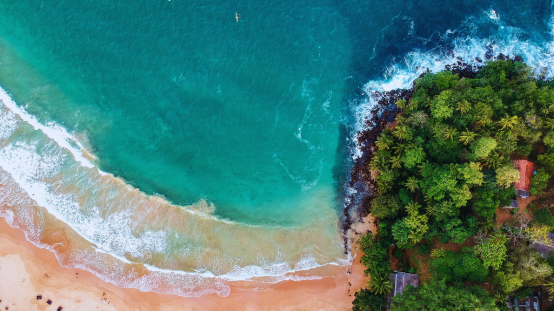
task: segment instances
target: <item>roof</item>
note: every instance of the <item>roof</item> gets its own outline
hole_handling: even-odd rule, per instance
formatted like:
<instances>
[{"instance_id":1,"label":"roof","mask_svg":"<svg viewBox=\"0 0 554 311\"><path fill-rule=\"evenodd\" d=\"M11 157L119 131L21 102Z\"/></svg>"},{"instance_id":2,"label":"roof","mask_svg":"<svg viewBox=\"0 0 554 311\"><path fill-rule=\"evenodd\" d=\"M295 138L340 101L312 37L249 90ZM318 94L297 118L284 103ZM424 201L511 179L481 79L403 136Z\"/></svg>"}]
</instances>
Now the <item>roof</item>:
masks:
<instances>
[{"instance_id":1,"label":"roof","mask_svg":"<svg viewBox=\"0 0 554 311\"><path fill-rule=\"evenodd\" d=\"M533 174L534 168L534 164L531 162L527 160L514 160L513 163L515 167L520 173L520 178L519 182L515 183L514 184L517 194L517 190L522 190L528 192L529 190L530 182L530 178Z\"/></svg>"},{"instance_id":2,"label":"roof","mask_svg":"<svg viewBox=\"0 0 554 311\"><path fill-rule=\"evenodd\" d=\"M397 272L390 276L393 278L394 282L394 291L393 296L395 296L402 293L407 285L411 285L415 287L419 286L419 277L417 274L413 274L401 272Z\"/></svg>"}]
</instances>

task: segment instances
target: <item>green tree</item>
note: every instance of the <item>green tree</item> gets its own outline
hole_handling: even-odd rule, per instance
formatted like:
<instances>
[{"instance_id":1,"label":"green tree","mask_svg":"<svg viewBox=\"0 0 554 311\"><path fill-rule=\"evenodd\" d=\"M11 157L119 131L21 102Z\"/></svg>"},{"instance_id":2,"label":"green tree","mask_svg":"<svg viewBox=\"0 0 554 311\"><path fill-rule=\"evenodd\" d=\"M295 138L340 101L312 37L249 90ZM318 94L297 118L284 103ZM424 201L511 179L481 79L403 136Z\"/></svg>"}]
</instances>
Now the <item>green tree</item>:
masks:
<instances>
[{"instance_id":1,"label":"green tree","mask_svg":"<svg viewBox=\"0 0 554 311\"><path fill-rule=\"evenodd\" d=\"M416 177L412 176L410 177L409 177L405 184L406 188L408 188L411 192L415 192L416 190L420 188L419 185L419 181Z\"/></svg>"},{"instance_id":2,"label":"green tree","mask_svg":"<svg viewBox=\"0 0 554 311\"><path fill-rule=\"evenodd\" d=\"M455 128L451 127L448 126L443 129L443 137L444 139L453 140L458 134L457 130Z\"/></svg>"},{"instance_id":3,"label":"green tree","mask_svg":"<svg viewBox=\"0 0 554 311\"><path fill-rule=\"evenodd\" d=\"M506 115L507 116L496 123L503 129L508 128L513 129L513 127L519 123L519 119L518 116L515 116L509 117Z\"/></svg>"},{"instance_id":4,"label":"green tree","mask_svg":"<svg viewBox=\"0 0 554 311\"><path fill-rule=\"evenodd\" d=\"M372 275L368 284L371 292L375 294L385 296L389 294L392 288L392 286L390 278L390 274L382 274L380 275Z\"/></svg>"},{"instance_id":5,"label":"green tree","mask_svg":"<svg viewBox=\"0 0 554 311\"><path fill-rule=\"evenodd\" d=\"M518 289L523 286L523 280L521 279L521 275L519 271L515 271L513 262L508 262L498 271L494 272L493 276L492 281L501 291L507 294L510 294L514 292Z\"/></svg>"},{"instance_id":6,"label":"green tree","mask_svg":"<svg viewBox=\"0 0 554 311\"><path fill-rule=\"evenodd\" d=\"M475 228L476 224L474 216L467 220L467 225L464 225L462 221L458 218L453 218L445 222L445 228L449 236L454 243L461 244L465 242L465 240L475 234Z\"/></svg>"},{"instance_id":7,"label":"green tree","mask_svg":"<svg viewBox=\"0 0 554 311\"><path fill-rule=\"evenodd\" d=\"M435 99L431 101L431 113L432 117L436 119L441 120L451 117L453 113L454 109L451 104L452 90L445 90L438 95Z\"/></svg>"},{"instance_id":8,"label":"green tree","mask_svg":"<svg viewBox=\"0 0 554 311\"><path fill-rule=\"evenodd\" d=\"M380 195L372 200L371 205L371 211L373 215L379 219L381 218L392 217L396 216L397 214L403 207L398 197L393 195Z\"/></svg>"},{"instance_id":9,"label":"green tree","mask_svg":"<svg viewBox=\"0 0 554 311\"><path fill-rule=\"evenodd\" d=\"M551 228L554 228L554 218L548 208L544 208L538 209L533 212L536 221L540 224L545 225Z\"/></svg>"},{"instance_id":10,"label":"green tree","mask_svg":"<svg viewBox=\"0 0 554 311\"><path fill-rule=\"evenodd\" d=\"M410 169L413 168L420 163L426 158L426 155L423 148L421 147L416 146L412 146L407 148L405 153L403 154L401 159L404 164L405 164L406 168Z\"/></svg>"},{"instance_id":11,"label":"green tree","mask_svg":"<svg viewBox=\"0 0 554 311\"><path fill-rule=\"evenodd\" d=\"M541 168L537 170L536 174L531 177L530 180L530 189L529 191L531 195L535 195L541 192L547 188L549 179L551 178L551 176L547 171L542 168Z\"/></svg>"},{"instance_id":12,"label":"green tree","mask_svg":"<svg viewBox=\"0 0 554 311\"><path fill-rule=\"evenodd\" d=\"M396 245L401 248L405 248L408 244L409 242L410 228L408 225L408 218L406 217L401 220L396 222L392 227L392 234L396 242Z\"/></svg>"},{"instance_id":13,"label":"green tree","mask_svg":"<svg viewBox=\"0 0 554 311\"><path fill-rule=\"evenodd\" d=\"M512 167L508 166L503 166L505 167L501 167L496 170L496 181L499 187L502 188L506 188L515 183L519 182L520 178L520 172L516 169Z\"/></svg>"},{"instance_id":14,"label":"green tree","mask_svg":"<svg viewBox=\"0 0 554 311\"><path fill-rule=\"evenodd\" d=\"M477 133L470 131L467 130L462 132L461 133L459 140L461 142L465 145L471 144L471 143L475 141L475 139L479 136Z\"/></svg>"},{"instance_id":15,"label":"green tree","mask_svg":"<svg viewBox=\"0 0 554 311\"><path fill-rule=\"evenodd\" d=\"M389 149L392 144L393 144L393 139L388 135L384 134L383 133L375 143L377 147L381 150Z\"/></svg>"},{"instance_id":16,"label":"green tree","mask_svg":"<svg viewBox=\"0 0 554 311\"><path fill-rule=\"evenodd\" d=\"M424 239L428 229L428 219L427 215L421 215L414 213L407 218L406 225L410 228L410 232L408 236L412 243L416 244L420 242Z\"/></svg>"},{"instance_id":17,"label":"green tree","mask_svg":"<svg viewBox=\"0 0 554 311\"><path fill-rule=\"evenodd\" d=\"M460 208L455 205L453 201L449 200L444 200L433 204L431 207L436 220L440 221L453 217L458 216L460 211Z\"/></svg>"},{"instance_id":18,"label":"green tree","mask_svg":"<svg viewBox=\"0 0 554 311\"><path fill-rule=\"evenodd\" d=\"M372 233L368 233L361 238L358 242L364 255L360 259L360 261L367 269L363 272L367 275L377 275L389 273L391 272L389 262L388 245L385 243L380 243L379 239L375 238Z\"/></svg>"},{"instance_id":19,"label":"green tree","mask_svg":"<svg viewBox=\"0 0 554 311\"><path fill-rule=\"evenodd\" d=\"M506 258L507 254L507 248L506 246L507 240L506 236L500 233L497 233L493 235L478 242L478 243L474 248L476 252L480 257L483 261L485 267L491 267L495 270L498 270Z\"/></svg>"},{"instance_id":20,"label":"green tree","mask_svg":"<svg viewBox=\"0 0 554 311\"><path fill-rule=\"evenodd\" d=\"M547 147L551 148L554 148L554 131L550 131L544 136L543 141L543 142Z\"/></svg>"},{"instance_id":21,"label":"green tree","mask_svg":"<svg viewBox=\"0 0 554 311\"><path fill-rule=\"evenodd\" d=\"M485 158L496 148L497 144L496 140L494 138L490 137L481 137L471 144L470 148L472 149L476 159L481 159Z\"/></svg>"},{"instance_id":22,"label":"green tree","mask_svg":"<svg viewBox=\"0 0 554 311\"><path fill-rule=\"evenodd\" d=\"M501 202L498 198L497 194L493 190L488 187L480 187L475 193L475 197L473 201L476 211L478 215L485 218L494 216L496 212L497 207L499 206Z\"/></svg>"},{"instance_id":23,"label":"green tree","mask_svg":"<svg viewBox=\"0 0 554 311\"><path fill-rule=\"evenodd\" d=\"M393 132L393 135L397 138L401 140L406 140L411 138L412 136L412 134L410 130L407 126L397 126Z\"/></svg>"},{"instance_id":24,"label":"green tree","mask_svg":"<svg viewBox=\"0 0 554 311\"><path fill-rule=\"evenodd\" d=\"M553 173L554 173L554 150L548 150L547 153L543 154L537 156L538 162L541 166L545 168L548 172Z\"/></svg>"},{"instance_id":25,"label":"green tree","mask_svg":"<svg viewBox=\"0 0 554 311\"><path fill-rule=\"evenodd\" d=\"M523 286L536 286L543 283L546 278L552 274L552 269L546 259L542 258L540 254L536 250L528 248L524 245L522 245L511 255L515 262L514 270L520 272Z\"/></svg>"},{"instance_id":26,"label":"green tree","mask_svg":"<svg viewBox=\"0 0 554 311\"><path fill-rule=\"evenodd\" d=\"M384 170L379 172L380 173L376 175L375 179L378 185L380 194L381 193L385 193L391 189L397 176L397 172L394 170Z\"/></svg>"},{"instance_id":27,"label":"green tree","mask_svg":"<svg viewBox=\"0 0 554 311\"><path fill-rule=\"evenodd\" d=\"M373 293L367 289L362 289L355 293L355 298L353 302L353 306L352 311L376 311L385 310L387 303L385 297L381 295L377 295Z\"/></svg>"},{"instance_id":28,"label":"green tree","mask_svg":"<svg viewBox=\"0 0 554 311\"><path fill-rule=\"evenodd\" d=\"M401 168L401 158L398 156L392 156L389 161L392 165L392 168Z\"/></svg>"},{"instance_id":29,"label":"green tree","mask_svg":"<svg viewBox=\"0 0 554 311\"><path fill-rule=\"evenodd\" d=\"M469 112L471 110L472 106L468 101L464 99L462 102L459 102L458 101L456 110L459 111L460 111L461 114L465 114Z\"/></svg>"},{"instance_id":30,"label":"green tree","mask_svg":"<svg viewBox=\"0 0 554 311\"><path fill-rule=\"evenodd\" d=\"M429 283L425 283L421 284L416 288L410 285L407 286L402 294L395 296L391 305L391 310L398 311L426 310L433 311L451 310L456 311L473 311L477 310L482 311L497 311L501 310L495 305L495 301L483 288L476 286L468 287L461 285L455 287L447 285L444 280L434 280Z\"/></svg>"}]
</instances>

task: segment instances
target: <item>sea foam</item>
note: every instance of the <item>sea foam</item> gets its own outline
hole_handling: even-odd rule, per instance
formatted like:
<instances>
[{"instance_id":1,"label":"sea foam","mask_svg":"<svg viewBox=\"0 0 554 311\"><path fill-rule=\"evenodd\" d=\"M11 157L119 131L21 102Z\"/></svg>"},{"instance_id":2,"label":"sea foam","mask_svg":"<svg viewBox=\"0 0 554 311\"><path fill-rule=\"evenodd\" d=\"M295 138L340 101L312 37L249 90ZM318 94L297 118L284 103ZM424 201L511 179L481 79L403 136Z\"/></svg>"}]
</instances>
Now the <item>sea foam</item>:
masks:
<instances>
[{"instance_id":1,"label":"sea foam","mask_svg":"<svg viewBox=\"0 0 554 311\"><path fill-rule=\"evenodd\" d=\"M350 258L342 258L338 226L335 234L325 234L335 214L330 212L319 221L307 228L288 228L251 226L218 219L209 213L214 208L203 201L193 206L176 206L157 196L149 196L132 187L110 174L102 172L83 155L83 147L74 137L62 128L52 123L44 125L16 104L4 90L0 90L0 181L3 186L0 190L0 214L11 226L23 229L28 240L39 246L53 251L62 265L85 269L97 275L102 279L120 286L184 296L197 296L212 292L225 297L230 292L229 282L249 280L257 284L294 280L315 279L337 273L326 268L344 266L350 262ZM337 245L330 253L320 253L320 249L329 249L328 245ZM317 269L318 273L297 273Z\"/></svg>"}]
</instances>

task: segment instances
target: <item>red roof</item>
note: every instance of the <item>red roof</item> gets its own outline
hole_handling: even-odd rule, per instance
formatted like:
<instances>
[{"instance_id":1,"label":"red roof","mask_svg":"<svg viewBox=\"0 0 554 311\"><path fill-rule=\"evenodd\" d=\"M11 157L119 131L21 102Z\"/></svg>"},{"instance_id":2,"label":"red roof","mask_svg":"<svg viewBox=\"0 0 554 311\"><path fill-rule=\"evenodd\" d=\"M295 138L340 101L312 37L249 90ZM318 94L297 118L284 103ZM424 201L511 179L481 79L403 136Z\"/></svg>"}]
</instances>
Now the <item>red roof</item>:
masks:
<instances>
[{"instance_id":1,"label":"red roof","mask_svg":"<svg viewBox=\"0 0 554 311\"><path fill-rule=\"evenodd\" d=\"M516 169L518 169L520 173L520 180L518 183L514 183L515 189L518 190L522 190L529 191L530 182L530 178L533 174L534 169L534 165L532 162L525 160L514 160L513 162Z\"/></svg>"}]
</instances>

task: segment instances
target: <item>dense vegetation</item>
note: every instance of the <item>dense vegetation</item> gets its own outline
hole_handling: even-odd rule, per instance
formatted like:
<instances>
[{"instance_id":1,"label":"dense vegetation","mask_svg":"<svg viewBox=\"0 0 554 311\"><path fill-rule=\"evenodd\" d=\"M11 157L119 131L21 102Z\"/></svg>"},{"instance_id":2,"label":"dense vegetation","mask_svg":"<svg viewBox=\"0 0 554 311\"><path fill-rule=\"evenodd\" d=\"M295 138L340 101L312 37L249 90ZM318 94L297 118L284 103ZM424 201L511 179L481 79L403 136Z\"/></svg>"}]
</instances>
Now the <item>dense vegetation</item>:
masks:
<instances>
[{"instance_id":1,"label":"dense vegetation","mask_svg":"<svg viewBox=\"0 0 554 311\"><path fill-rule=\"evenodd\" d=\"M554 219L549 209L550 205L529 206L536 221L521 212L500 226L495 223L497 208L510 205L515 196L513 184L521 179L519 171L514 168L513 159L528 159L534 163L536 172L531 179L530 195L544 195L547 191L554 172L554 88L548 83L534 79L528 66L519 62L499 60L488 64L480 70L476 78L462 78L446 70L437 74L429 73L416 80L412 96L396 103L400 111L394 124L383 131L376 142L370 168L375 174L378 191L371 205L371 212L379 221L378 232L363 237L360 242L365 255L361 259L373 281L366 289L356 294L355 310L379 310L383 305L388 291L382 280L391 273L389 250L394 247L394 257L405 257L406 250L413 249L410 254L427 255L432 282L408 289L394 299L391 310L407 310L428 309L440 295L446 298L436 304L436 308L459 309L495 310L495 302L483 288L462 286L463 282L482 283L486 281L492 284L495 297L500 297L497 308L504 308L503 300L508 295L514 295L522 288L543 284L553 271L546 259L528 246L535 241L548 242L547 235L554 227ZM439 242L446 245L465 244L454 251L435 247ZM462 307L455 301L466 301ZM403 268L409 268L405 258Z\"/></svg>"}]
</instances>

